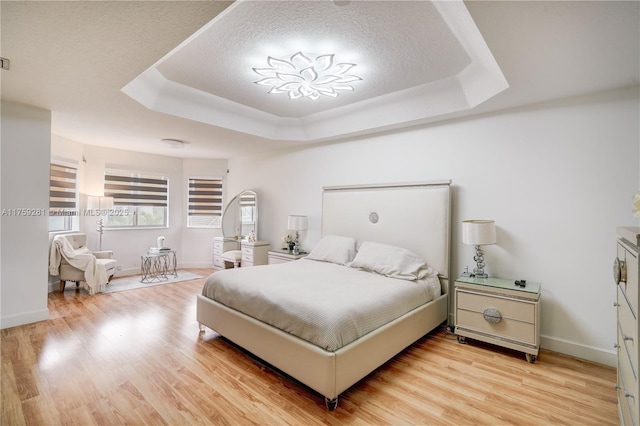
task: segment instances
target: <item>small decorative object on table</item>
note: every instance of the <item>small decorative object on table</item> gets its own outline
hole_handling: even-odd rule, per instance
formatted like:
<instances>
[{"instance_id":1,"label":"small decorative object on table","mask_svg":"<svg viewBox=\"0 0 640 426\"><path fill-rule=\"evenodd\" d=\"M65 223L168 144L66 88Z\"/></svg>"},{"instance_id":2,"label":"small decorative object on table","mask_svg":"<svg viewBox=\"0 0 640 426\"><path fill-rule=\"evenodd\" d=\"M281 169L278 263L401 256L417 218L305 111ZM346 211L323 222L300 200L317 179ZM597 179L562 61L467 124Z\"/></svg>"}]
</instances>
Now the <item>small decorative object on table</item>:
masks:
<instances>
[{"instance_id":1,"label":"small decorative object on table","mask_svg":"<svg viewBox=\"0 0 640 426\"><path fill-rule=\"evenodd\" d=\"M251 230L247 238L249 242L255 242L256 240L256 235L255 230Z\"/></svg>"},{"instance_id":2,"label":"small decorative object on table","mask_svg":"<svg viewBox=\"0 0 640 426\"><path fill-rule=\"evenodd\" d=\"M292 251L295 244L294 238L290 235L287 232L282 238L283 245L283 249L287 249L290 251Z\"/></svg>"}]
</instances>

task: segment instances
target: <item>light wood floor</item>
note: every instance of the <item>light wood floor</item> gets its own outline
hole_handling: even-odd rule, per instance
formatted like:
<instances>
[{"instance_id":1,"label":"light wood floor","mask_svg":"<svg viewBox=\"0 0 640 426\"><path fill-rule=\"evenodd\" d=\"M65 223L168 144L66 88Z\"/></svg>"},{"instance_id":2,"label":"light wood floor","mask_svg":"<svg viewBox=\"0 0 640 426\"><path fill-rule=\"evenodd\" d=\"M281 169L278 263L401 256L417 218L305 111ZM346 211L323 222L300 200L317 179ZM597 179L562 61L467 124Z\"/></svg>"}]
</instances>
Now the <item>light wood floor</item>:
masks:
<instances>
[{"instance_id":1,"label":"light wood floor","mask_svg":"<svg viewBox=\"0 0 640 426\"><path fill-rule=\"evenodd\" d=\"M461 344L443 328L423 338L343 394L336 411L328 412L324 406L324 398L300 384L272 370L209 330L200 336L195 318L195 297L201 291L203 279L117 293L91 296L70 286L63 294L49 294L49 321L1 330L1 425L108 425L141 424L193 425L198 424L233 425L379 425L472 425L549 425L618 425L614 386L615 369L543 350L535 364L527 363L523 354L477 343ZM206 277L211 270L190 270Z\"/></svg>"}]
</instances>

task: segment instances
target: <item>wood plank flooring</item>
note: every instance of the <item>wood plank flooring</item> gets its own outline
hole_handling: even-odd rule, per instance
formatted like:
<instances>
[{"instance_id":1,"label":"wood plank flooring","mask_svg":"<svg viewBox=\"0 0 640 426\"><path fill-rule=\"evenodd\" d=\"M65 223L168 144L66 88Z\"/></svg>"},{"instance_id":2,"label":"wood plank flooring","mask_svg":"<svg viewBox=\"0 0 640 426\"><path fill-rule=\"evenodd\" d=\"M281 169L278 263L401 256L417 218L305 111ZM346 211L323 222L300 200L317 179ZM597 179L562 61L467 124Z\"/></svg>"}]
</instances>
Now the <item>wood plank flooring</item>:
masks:
<instances>
[{"instance_id":1,"label":"wood plank flooring","mask_svg":"<svg viewBox=\"0 0 640 426\"><path fill-rule=\"evenodd\" d=\"M331 413L325 409L323 397L284 375L273 370L210 330L200 334L195 319L195 299L205 281L201 279L110 294L89 295L72 287L49 295L50 320L1 331L1 425L7 425L287 425L618 425L615 386L615 369L544 350L535 364L526 363L524 354L478 343L460 344L444 327L426 336L341 395L337 410ZM206 277L211 270L190 269Z\"/></svg>"}]
</instances>

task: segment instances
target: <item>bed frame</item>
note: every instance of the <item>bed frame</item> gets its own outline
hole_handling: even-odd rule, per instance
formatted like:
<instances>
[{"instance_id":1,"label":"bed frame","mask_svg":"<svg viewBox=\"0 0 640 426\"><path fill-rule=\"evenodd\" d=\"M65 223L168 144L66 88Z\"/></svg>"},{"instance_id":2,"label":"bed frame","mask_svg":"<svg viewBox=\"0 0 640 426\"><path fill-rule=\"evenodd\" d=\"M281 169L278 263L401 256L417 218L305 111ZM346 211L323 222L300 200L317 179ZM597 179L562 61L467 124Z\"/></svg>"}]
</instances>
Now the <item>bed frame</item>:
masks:
<instances>
[{"instance_id":1,"label":"bed frame","mask_svg":"<svg viewBox=\"0 0 640 426\"><path fill-rule=\"evenodd\" d=\"M447 320L448 312L450 234L450 181L330 187L323 188L322 235L349 235L360 241L372 241L406 248L422 256L432 268L438 271L442 287L442 296L435 300L412 311L334 352L330 352L200 295L197 298L197 317L202 331L206 326L323 395L328 409L335 410L340 394L408 346Z\"/></svg>"}]
</instances>

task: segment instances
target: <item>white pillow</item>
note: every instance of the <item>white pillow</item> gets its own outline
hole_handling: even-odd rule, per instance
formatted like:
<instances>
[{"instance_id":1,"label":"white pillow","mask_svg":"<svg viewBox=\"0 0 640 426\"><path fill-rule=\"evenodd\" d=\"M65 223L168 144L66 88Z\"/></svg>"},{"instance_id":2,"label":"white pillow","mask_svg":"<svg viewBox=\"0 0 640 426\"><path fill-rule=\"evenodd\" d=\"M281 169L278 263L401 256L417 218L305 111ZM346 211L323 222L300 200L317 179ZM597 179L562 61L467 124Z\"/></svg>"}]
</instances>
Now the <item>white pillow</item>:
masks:
<instances>
[{"instance_id":1,"label":"white pillow","mask_svg":"<svg viewBox=\"0 0 640 426\"><path fill-rule=\"evenodd\" d=\"M406 249L386 244L371 242L363 242L350 266L394 278L410 280L422 279L431 276L437 276L437 273L427 266L426 262L421 257Z\"/></svg>"},{"instance_id":2,"label":"white pillow","mask_svg":"<svg viewBox=\"0 0 640 426\"><path fill-rule=\"evenodd\" d=\"M356 241L354 238L334 235L327 235L321 239L315 247L314 247L306 258L312 260L334 263L344 265L348 264L354 257L356 253Z\"/></svg>"}]
</instances>

